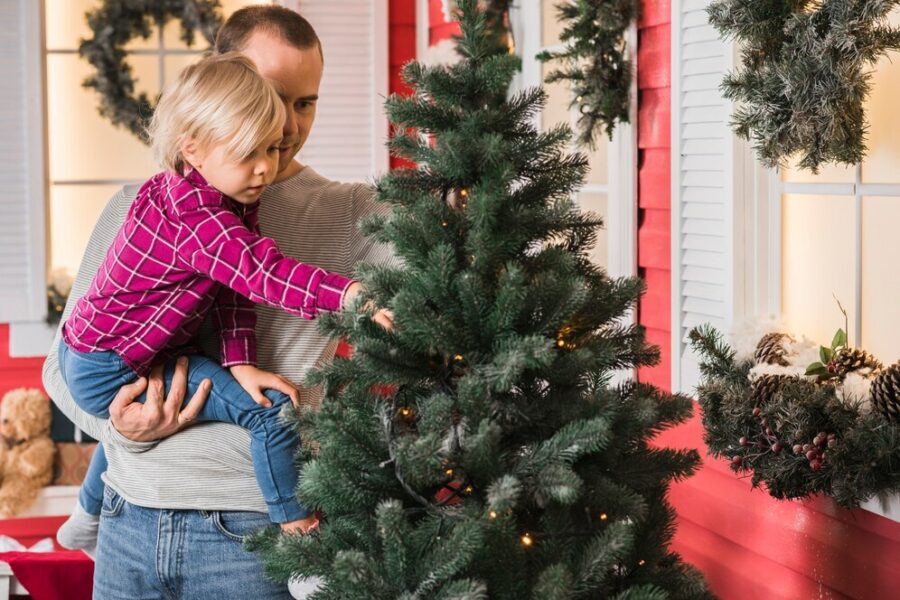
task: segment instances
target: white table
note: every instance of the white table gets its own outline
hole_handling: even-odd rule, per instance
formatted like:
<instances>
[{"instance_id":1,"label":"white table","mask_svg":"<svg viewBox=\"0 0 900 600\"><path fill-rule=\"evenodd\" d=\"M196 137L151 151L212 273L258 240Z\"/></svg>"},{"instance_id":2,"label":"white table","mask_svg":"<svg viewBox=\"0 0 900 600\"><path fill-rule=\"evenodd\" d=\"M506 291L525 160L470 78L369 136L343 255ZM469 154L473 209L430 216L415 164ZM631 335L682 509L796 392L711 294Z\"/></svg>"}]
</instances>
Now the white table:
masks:
<instances>
[{"instance_id":1,"label":"white table","mask_svg":"<svg viewBox=\"0 0 900 600\"><path fill-rule=\"evenodd\" d=\"M8 600L10 595L27 595L28 591L19 583L13 575L9 565L7 563L0 561L0 600Z\"/></svg>"},{"instance_id":2,"label":"white table","mask_svg":"<svg viewBox=\"0 0 900 600\"><path fill-rule=\"evenodd\" d=\"M26 511L18 516L22 517L65 515L70 514L77 502L79 486L49 486L41 490L34 504ZM28 595L28 591L16 579L13 575L10 567L7 563L0 561L0 600L8 600L10 595Z\"/></svg>"}]
</instances>

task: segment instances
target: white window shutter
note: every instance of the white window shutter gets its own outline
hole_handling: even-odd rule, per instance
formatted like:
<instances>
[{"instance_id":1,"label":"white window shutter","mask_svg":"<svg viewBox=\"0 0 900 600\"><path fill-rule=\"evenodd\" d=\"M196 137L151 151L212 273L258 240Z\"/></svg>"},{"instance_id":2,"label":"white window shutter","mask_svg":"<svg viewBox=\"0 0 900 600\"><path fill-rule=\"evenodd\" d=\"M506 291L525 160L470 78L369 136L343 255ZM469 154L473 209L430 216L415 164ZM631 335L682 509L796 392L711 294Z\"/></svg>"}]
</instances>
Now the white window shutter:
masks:
<instances>
[{"instance_id":1,"label":"white window shutter","mask_svg":"<svg viewBox=\"0 0 900 600\"><path fill-rule=\"evenodd\" d=\"M314 27L322 43L325 59L325 66L316 119L311 133L299 156L300 160L328 178L346 182L371 181L389 168L387 146L388 124L383 107L388 91L388 25L387 0L298 0L295 7Z\"/></svg>"},{"instance_id":2,"label":"white window shutter","mask_svg":"<svg viewBox=\"0 0 900 600\"><path fill-rule=\"evenodd\" d=\"M686 0L673 3L672 38L672 179L672 328L672 384L675 391L691 392L699 379L698 360L690 348L687 335L693 327L707 322L726 334L734 321L737 277L740 271L734 260L739 236L735 224L735 204L738 200L741 171L735 160L737 141L729 126L731 106L722 96L719 86L732 64L733 45L720 39L717 31L709 24L706 9L710 0Z\"/></svg>"},{"instance_id":3,"label":"white window shutter","mask_svg":"<svg viewBox=\"0 0 900 600\"><path fill-rule=\"evenodd\" d=\"M46 183L44 161L43 92L43 72L40 3L32 0L10 0L0 3L0 95L0 119L4 133L0 139L0 255L0 323L41 320L46 314L45 267L46 253L45 208Z\"/></svg>"}]
</instances>

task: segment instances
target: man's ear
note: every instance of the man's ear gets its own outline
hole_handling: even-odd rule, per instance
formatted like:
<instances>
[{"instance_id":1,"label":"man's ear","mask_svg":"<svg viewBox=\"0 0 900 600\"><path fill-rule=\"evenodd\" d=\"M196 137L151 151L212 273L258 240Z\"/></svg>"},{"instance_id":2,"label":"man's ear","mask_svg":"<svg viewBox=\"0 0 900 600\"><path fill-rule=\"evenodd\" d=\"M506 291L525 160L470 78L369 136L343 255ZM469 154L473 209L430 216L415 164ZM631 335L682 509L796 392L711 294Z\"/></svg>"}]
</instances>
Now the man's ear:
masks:
<instances>
[{"instance_id":1,"label":"man's ear","mask_svg":"<svg viewBox=\"0 0 900 600\"><path fill-rule=\"evenodd\" d=\"M194 138L185 137L180 141L179 149L184 161L188 163L195 168L202 168L202 155L199 146Z\"/></svg>"}]
</instances>

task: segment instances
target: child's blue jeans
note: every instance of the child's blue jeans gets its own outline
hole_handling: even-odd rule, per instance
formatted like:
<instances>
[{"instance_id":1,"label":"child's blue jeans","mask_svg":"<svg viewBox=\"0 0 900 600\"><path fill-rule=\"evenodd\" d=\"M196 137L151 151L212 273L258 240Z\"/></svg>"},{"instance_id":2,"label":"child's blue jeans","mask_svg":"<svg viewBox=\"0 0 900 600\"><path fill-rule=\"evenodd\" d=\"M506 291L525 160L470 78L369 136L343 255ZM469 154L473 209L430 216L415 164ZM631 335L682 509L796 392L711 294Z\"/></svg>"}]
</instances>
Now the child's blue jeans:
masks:
<instances>
[{"instance_id":1,"label":"child's blue jeans","mask_svg":"<svg viewBox=\"0 0 900 600\"><path fill-rule=\"evenodd\" d=\"M273 402L271 409L258 405L225 368L207 357L192 354L189 358L185 404L197 390L204 379L210 379L213 385L197 420L216 421L232 423L248 429L251 435L251 455L257 480L268 507L271 520L280 523L301 519L311 514L297 502L295 494L298 474L293 461L300 438L280 418L281 407L290 401L289 396L274 390L266 390L265 395ZM109 418L109 405L120 388L136 379L136 373L113 351L84 353L73 350L61 340L59 350L60 373L78 406L93 416ZM80 492L80 503L87 513L98 515L101 511L104 485L101 476L108 466L101 443L94 454ZM175 364L173 360L165 369L166 386L170 386ZM143 403L145 394L137 400Z\"/></svg>"}]
</instances>

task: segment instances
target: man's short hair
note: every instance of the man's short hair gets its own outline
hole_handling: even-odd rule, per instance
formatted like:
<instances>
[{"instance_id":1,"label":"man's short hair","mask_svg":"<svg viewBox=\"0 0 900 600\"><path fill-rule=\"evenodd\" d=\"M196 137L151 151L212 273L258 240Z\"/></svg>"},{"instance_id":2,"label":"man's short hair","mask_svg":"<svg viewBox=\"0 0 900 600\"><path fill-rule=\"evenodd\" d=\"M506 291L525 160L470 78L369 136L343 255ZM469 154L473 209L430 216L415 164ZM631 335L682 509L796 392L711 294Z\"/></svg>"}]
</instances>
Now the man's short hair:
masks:
<instances>
[{"instance_id":1,"label":"man's short hair","mask_svg":"<svg viewBox=\"0 0 900 600\"><path fill-rule=\"evenodd\" d=\"M317 47L323 59L321 42L309 21L293 10L280 6L268 4L269 5L253 5L242 8L233 13L220 28L216 36L215 50L218 54L234 51L242 51L250 37L258 30L278 37L282 40L300 50Z\"/></svg>"}]
</instances>

